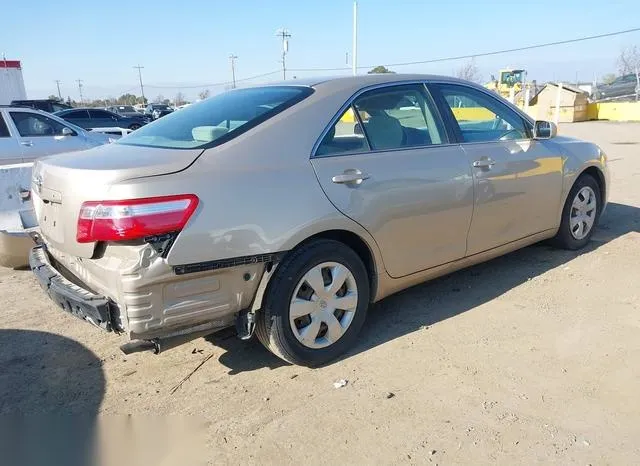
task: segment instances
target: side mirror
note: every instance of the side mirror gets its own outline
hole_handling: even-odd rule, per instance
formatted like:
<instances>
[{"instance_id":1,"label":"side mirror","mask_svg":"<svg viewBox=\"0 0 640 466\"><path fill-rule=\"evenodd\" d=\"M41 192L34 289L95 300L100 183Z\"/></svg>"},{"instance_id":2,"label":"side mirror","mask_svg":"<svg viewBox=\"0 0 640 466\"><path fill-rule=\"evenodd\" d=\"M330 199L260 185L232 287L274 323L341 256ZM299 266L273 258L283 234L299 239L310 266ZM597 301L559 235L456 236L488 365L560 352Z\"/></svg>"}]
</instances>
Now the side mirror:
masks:
<instances>
[{"instance_id":1,"label":"side mirror","mask_svg":"<svg viewBox=\"0 0 640 466\"><path fill-rule=\"evenodd\" d=\"M557 134L557 127L554 123L546 121L537 120L534 124L533 134L533 138L539 140L544 140L554 138Z\"/></svg>"},{"instance_id":2,"label":"side mirror","mask_svg":"<svg viewBox=\"0 0 640 466\"><path fill-rule=\"evenodd\" d=\"M63 127L62 130L62 135L65 136L70 136L75 135L74 131L67 127Z\"/></svg>"}]
</instances>

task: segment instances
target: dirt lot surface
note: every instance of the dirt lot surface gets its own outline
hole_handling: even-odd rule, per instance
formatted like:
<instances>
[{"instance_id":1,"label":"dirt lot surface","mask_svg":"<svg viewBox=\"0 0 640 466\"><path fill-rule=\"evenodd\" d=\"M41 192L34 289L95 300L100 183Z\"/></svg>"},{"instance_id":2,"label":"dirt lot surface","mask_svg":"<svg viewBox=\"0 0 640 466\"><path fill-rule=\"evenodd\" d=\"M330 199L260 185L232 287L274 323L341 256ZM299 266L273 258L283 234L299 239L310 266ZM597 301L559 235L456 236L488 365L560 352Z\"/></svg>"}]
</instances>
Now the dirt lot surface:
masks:
<instances>
[{"instance_id":1,"label":"dirt lot surface","mask_svg":"<svg viewBox=\"0 0 640 466\"><path fill-rule=\"evenodd\" d=\"M640 124L586 123L561 126L560 133L596 141L609 155L613 183L610 204L590 247L578 253L554 250L544 245L537 245L390 297L372 308L358 346L342 360L316 371L284 364L255 342L243 343L228 333L198 340L158 356L147 353L125 356L117 349L124 339L102 332L58 310L44 295L29 271L0 270L0 413L72 412L90 414L186 414L203 421L207 461L227 463L309 463L532 464L639 464L640 452ZM211 354L211 358L178 388L178 383ZM334 389L334 381L346 379L348 385Z\"/></svg>"}]
</instances>

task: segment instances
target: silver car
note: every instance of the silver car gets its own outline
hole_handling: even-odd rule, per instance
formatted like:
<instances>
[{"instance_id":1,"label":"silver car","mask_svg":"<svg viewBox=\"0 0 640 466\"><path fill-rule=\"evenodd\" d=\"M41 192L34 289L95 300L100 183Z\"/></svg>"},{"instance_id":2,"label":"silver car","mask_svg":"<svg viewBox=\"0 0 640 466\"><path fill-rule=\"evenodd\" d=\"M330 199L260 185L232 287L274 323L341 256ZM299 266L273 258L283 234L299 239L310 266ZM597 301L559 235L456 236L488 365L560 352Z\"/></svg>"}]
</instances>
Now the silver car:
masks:
<instances>
[{"instance_id":1,"label":"silver car","mask_svg":"<svg viewBox=\"0 0 640 466\"><path fill-rule=\"evenodd\" d=\"M587 243L606 204L609 182L606 155L594 144L557 136L555 124L534 120L483 87L452 78L418 75L371 75L320 80L297 81L228 91L167 116L110 145L71 157L62 155L38 162L34 168L33 189L42 243L31 252L31 266L46 292L64 309L106 330L127 334L132 341L122 346L125 352L149 348L158 352L179 342L235 324L242 339L255 334L272 352L292 363L314 366L333 360L356 342L370 304L405 288L543 240L551 240L561 248L578 249Z\"/></svg>"},{"instance_id":2,"label":"silver car","mask_svg":"<svg viewBox=\"0 0 640 466\"><path fill-rule=\"evenodd\" d=\"M29 187L31 176L31 163L38 158L63 152L70 152L88 149L109 142L109 137L102 134L90 133L45 112L29 108L0 106L0 266L15 267L27 265L28 254L33 244L25 231L35 226L35 221L29 195Z\"/></svg>"},{"instance_id":3,"label":"silver car","mask_svg":"<svg viewBox=\"0 0 640 466\"><path fill-rule=\"evenodd\" d=\"M0 106L0 165L27 162L32 162L38 158L59 153L84 150L108 143L112 140L109 136L99 133L91 133L56 116L45 112L29 108Z\"/></svg>"}]
</instances>

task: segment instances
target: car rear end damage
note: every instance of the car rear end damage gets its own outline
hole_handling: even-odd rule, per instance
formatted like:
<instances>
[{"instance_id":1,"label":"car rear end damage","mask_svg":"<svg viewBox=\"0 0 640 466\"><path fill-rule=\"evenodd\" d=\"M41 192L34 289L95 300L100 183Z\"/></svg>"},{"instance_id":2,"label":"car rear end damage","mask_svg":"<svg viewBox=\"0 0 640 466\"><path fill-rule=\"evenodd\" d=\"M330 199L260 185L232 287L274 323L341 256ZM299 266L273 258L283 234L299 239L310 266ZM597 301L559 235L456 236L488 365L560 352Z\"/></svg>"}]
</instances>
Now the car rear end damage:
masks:
<instances>
[{"instance_id":1,"label":"car rear end damage","mask_svg":"<svg viewBox=\"0 0 640 466\"><path fill-rule=\"evenodd\" d=\"M210 264L206 261L198 267L171 264L166 258L191 217L201 212L199 197L194 193L165 195L183 179L177 173L187 167L201 154L202 150L160 151L174 153L172 158L144 157L149 148L113 146L102 155L94 152L91 161L78 154L73 158L59 157L38 162L34 170L33 201L40 223L42 243L31 256L31 266L42 286L62 308L106 330L125 333L132 339L150 340L233 326L239 312L250 308L266 264L258 260ZM125 169L118 167L128 157L137 159ZM84 165L94 162L97 168L89 169ZM198 186L190 186L198 193Z\"/></svg>"},{"instance_id":2,"label":"car rear end damage","mask_svg":"<svg viewBox=\"0 0 640 466\"><path fill-rule=\"evenodd\" d=\"M32 250L30 264L42 287L62 309L84 319L105 330L125 333L132 339L151 340L204 330L210 331L234 325L237 313L250 308L265 267L265 263L257 263L178 275L162 256L149 243L133 245L107 244L101 258L87 261L72 257L54 249L41 245Z\"/></svg>"}]
</instances>

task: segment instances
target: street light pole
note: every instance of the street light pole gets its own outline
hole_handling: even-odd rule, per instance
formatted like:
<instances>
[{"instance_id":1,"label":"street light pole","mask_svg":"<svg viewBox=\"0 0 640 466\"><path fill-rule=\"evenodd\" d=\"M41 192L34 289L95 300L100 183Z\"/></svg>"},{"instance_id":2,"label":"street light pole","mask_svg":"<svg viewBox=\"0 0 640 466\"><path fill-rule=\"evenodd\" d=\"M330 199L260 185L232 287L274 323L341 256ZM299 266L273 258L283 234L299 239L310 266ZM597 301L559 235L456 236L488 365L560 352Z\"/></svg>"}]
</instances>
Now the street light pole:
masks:
<instances>
[{"instance_id":1,"label":"street light pole","mask_svg":"<svg viewBox=\"0 0 640 466\"><path fill-rule=\"evenodd\" d=\"M353 46L352 55L352 72L354 76L357 75L357 8L358 10L357 0L354 0L353 5L353 41L352 48Z\"/></svg>"},{"instance_id":2,"label":"street light pole","mask_svg":"<svg viewBox=\"0 0 640 466\"><path fill-rule=\"evenodd\" d=\"M232 54L229 57L231 63L232 79L232 88L236 88L235 68L235 61L238 57L236 55Z\"/></svg>"},{"instance_id":3,"label":"street light pole","mask_svg":"<svg viewBox=\"0 0 640 466\"><path fill-rule=\"evenodd\" d=\"M141 72L141 68L142 69L145 67L138 64L138 65L133 67L133 68L138 70L140 86L141 88L141 92L143 103L144 104L146 103L146 99L145 99L143 83Z\"/></svg>"}]
</instances>

